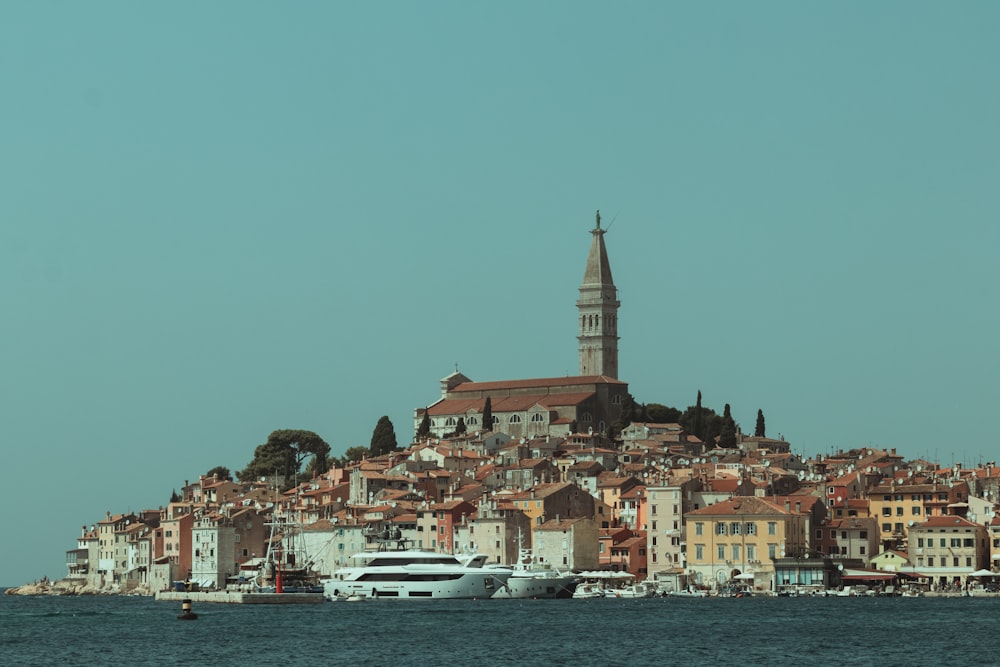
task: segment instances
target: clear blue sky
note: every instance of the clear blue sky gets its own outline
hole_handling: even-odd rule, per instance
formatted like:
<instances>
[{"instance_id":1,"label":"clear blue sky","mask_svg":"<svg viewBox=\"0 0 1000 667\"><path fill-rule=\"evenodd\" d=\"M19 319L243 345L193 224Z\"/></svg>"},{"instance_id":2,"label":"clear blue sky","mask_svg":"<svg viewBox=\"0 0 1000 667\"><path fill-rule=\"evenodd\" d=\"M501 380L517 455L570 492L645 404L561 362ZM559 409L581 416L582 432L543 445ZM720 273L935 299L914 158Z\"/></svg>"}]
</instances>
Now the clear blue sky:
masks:
<instances>
[{"instance_id":1,"label":"clear blue sky","mask_svg":"<svg viewBox=\"0 0 1000 667\"><path fill-rule=\"evenodd\" d=\"M379 415L390 415L402 444L412 433L412 410L436 400L439 379L458 368L477 381L577 373L575 304L597 208L612 225L606 239L620 298L621 373L638 400L687 407L702 389L705 405L720 411L727 402L746 431L763 408L770 435L783 434L802 455L871 444L946 462L1000 458L996 439L1000 172L1000 4L993 2L574 2L341 2L15 3L0 11L0 413L6 458L0 517L9 544L0 558L0 584L61 576L80 527L111 513L161 506L182 483L219 464L239 470L274 428L314 429L339 453L368 442Z\"/></svg>"}]
</instances>

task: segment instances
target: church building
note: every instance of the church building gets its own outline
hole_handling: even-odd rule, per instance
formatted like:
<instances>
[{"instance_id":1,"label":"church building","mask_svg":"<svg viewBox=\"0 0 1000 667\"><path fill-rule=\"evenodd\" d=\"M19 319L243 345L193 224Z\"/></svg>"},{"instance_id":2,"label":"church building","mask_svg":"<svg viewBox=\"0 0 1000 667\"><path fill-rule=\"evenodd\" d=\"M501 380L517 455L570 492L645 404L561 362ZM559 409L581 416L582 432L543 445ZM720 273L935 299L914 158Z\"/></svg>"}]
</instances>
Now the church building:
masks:
<instances>
[{"instance_id":1,"label":"church building","mask_svg":"<svg viewBox=\"0 0 1000 667\"><path fill-rule=\"evenodd\" d=\"M418 430L425 413L429 413L432 436L441 437L453 432L461 418L470 434L483 429L483 414L489 398L494 432L504 433L515 438L566 437L574 424L578 433L607 434L612 424L620 418L629 386L618 379L618 293L613 281L600 216L598 210L589 253L577 303L578 314L579 376L481 382L475 382L457 371L441 380L441 398L430 406L415 410L414 429Z\"/></svg>"}]
</instances>

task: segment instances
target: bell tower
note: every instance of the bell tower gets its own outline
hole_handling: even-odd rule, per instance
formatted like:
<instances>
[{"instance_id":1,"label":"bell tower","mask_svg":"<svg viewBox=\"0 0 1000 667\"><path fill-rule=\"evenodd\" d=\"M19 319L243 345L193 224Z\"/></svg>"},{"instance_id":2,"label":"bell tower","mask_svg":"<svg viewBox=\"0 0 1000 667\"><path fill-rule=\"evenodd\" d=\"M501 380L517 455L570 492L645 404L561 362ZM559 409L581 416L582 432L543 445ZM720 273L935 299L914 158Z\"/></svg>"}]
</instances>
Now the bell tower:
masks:
<instances>
[{"instance_id":1,"label":"bell tower","mask_svg":"<svg viewBox=\"0 0 1000 667\"><path fill-rule=\"evenodd\" d=\"M605 229L601 229L601 219L599 209L596 214L596 227L591 231L592 239L582 284L579 289L580 295L577 302L579 325L579 371L581 376L603 376L618 379L618 346L617 323L620 304L612 276L604 240Z\"/></svg>"}]
</instances>

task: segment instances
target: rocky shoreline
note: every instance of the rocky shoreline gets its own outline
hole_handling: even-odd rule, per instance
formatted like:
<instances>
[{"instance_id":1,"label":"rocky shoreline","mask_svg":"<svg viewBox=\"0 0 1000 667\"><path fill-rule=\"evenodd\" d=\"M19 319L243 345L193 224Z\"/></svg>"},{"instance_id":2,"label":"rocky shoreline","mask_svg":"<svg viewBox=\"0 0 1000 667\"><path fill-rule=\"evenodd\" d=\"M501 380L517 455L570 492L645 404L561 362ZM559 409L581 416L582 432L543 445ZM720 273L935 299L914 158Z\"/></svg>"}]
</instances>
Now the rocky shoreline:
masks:
<instances>
[{"instance_id":1,"label":"rocky shoreline","mask_svg":"<svg viewBox=\"0 0 1000 667\"><path fill-rule=\"evenodd\" d=\"M70 596L85 595L133 595L150 596L154 594L146 585L137 585L124 588L118 585L103 587L97 587L78 582L61 580L53 581L43 581L26 584L22 586L9 588L4 591L4 595L40 596L45 595L66 595Z\"/></svg>"}]
</instances>

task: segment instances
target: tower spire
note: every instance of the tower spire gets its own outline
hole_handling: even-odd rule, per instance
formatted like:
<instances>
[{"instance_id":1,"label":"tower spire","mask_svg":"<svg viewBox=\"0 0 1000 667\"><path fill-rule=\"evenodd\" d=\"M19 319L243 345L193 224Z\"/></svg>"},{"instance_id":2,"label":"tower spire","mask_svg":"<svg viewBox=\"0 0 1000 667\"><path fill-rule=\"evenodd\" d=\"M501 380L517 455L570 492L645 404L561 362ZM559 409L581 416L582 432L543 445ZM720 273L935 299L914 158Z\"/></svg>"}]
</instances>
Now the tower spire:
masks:
<instances>
[{"instance_id":1,"label":"tower spire","mask_svg":"<svg viewBox=\"0 0 1000 667\"><path fill-rule=\"evenodd\" d=\"M617 314L620 304L612 276L604 239L605 230L600 227L600 211L597 209L595 229L591 230L592 240L578 301L580 375L586 376L601 375L618 379L618 353Z\"/></svg>"}]
</instances>

